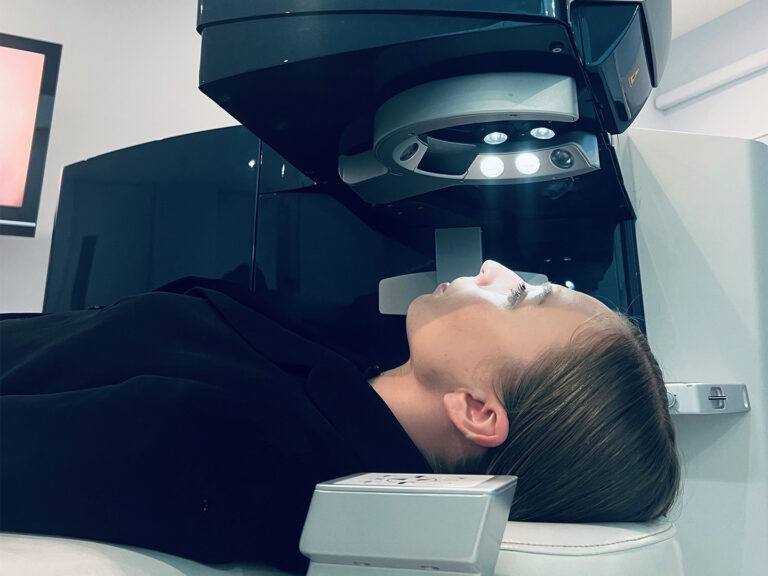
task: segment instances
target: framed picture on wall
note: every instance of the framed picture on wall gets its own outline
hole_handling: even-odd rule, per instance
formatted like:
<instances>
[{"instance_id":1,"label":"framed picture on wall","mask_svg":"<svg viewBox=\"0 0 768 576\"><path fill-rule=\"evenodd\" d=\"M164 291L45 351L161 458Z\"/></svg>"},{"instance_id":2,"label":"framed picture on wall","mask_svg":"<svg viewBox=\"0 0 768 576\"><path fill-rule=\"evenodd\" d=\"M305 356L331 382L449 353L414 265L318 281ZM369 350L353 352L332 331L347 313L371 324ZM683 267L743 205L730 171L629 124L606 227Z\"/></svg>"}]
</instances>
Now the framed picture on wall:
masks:
<instances>
[{"instance_id":1,"label":"framed picture on wall","mask_svg":"<svg viewBox=\"0 0 768 576\"><path fill-rule=\"evenodd\" d=\"M0 234L35 236L40 198L61 54L61 45L4 34L0 34Z\"/></svg>"}]
</instances>

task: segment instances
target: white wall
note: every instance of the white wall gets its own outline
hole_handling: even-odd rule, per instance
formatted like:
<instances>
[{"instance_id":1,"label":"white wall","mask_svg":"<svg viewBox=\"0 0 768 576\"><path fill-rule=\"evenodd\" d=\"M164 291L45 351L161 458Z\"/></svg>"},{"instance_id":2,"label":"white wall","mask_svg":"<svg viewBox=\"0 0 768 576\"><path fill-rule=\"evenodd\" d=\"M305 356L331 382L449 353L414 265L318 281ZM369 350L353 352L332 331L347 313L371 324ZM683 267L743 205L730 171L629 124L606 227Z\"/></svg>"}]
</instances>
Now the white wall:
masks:
<instances>
[{"instance_id":1,"label":"white wall","mask_svg":"<svg viewBox=\"0 0 768 576\"><path fill-rule=\"evenodd\" d=\"M768 0L753 0L718 18L673 40L668 64L660 84L632 126L637 127L738 137L753 139L768 136L768 64L761 70L666 111L660 111L654 105L654 98L696 81L710 74L717 74L768 49Z\"/></svg>"},{"instance_id":2,"label":"white wall","mask_svg":"<svg viewBox=\"0 0 768 576\"><path fill-rule=\"evenodd\" d=\"M0 236L0 312L41 311L52 229L57 202L60 171L64 166L99 154L156 139L235 124L234 120L197 89L200 37L195 31L197 0L0 0L0 32L62 44L62 56L36 234L34 238Z\"/></svg>"}]
</instances>

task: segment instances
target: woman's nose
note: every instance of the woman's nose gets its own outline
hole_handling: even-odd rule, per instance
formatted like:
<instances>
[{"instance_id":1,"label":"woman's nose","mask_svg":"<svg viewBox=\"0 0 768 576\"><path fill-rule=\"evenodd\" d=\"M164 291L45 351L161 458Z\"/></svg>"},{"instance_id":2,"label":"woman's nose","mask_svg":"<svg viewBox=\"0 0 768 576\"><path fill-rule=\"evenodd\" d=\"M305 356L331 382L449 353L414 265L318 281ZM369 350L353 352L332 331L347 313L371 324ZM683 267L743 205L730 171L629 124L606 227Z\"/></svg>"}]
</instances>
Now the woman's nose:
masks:
<instances>
[{"instance_id":1,"label":"woman's nose","mask_svg":"<svg viewBox=\"0 0 768 576\"><path fill-rule=\"evenodd\" d=\"M504 268L502 265L492 260L486 260L482 265L476 280L477 285L481 286L490 285L498 275L499 269Z\"/></svg>"},{"instance_id":2,"label":"woman's nose","mask_svg":"<svg viewBox=\"0 0 768 576\"><path fill-rule=\"evenodd\" d=\"M487 260L482 265L479 273L476 279L477 286L488 286L495 283L503 284L505 289L512 289L524 281L514 272L495 261L491 260Z\"/></svg>"}]
</instances>

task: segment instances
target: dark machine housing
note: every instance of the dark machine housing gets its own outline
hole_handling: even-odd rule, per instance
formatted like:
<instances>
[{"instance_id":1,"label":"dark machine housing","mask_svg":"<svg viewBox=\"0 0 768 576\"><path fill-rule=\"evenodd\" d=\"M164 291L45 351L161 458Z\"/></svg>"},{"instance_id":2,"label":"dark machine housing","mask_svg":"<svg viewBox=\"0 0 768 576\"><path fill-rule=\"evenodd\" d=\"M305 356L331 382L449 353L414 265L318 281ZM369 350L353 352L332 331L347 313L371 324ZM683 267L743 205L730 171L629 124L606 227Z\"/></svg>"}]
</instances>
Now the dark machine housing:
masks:
<instances>
[{"instance_id":1,"label":"dark machine housing","mask_svg":"<svg viewBox=\"0 0 768 576\"><path fill-rule=\"evenodd\" d=\"M190 271L229 278L272 299L275 308L341 348L377 358L383 366L403 361L407 353L402 317L381 315L378 310L378 281L385 278L436 269L435 230L476 227L482 230L482 255L518 270L546 274L551 281L574 286L637 318L643 316L633 214L610 139L632 123L663 71L669 37L669 0L571 2L564 0L457 1L243 0L199 0L198 29L202 36L200 88L256 136L249 140L240 129L219 130L211 140L194 135L163 142L165 155L178 156L167 147L192 145L201 162L210 157L205 178L212 182L218 169L224 182L232 180L232 162L200 145L231 151L243 173L238 178L240 217L234 219L229 240L225 226L196 226L197 245L205 246L207 229L213 241L240 253L236 275L229 264L179 267L174 274ZM433 147L418 169L447 174L446 184L426 191L408 190L408 180L390 172L398 199L373 202L340 175L341 159L366 154L375 147L377 112L391 99L425 84L474 75L545 73L572 79L578 115L567 122L520 116L444 128L416 137ZM569 176L567 154L550 153L554 177L484 182L450 178L454 159L472 161L460 148L497 131L505 130L511 137L510 153L545 144L530 135L537 127L577 135L594 143L594 169ZM80 278L76 297L67 298L76 307L110 303L88 299L89 287L101 274L82 264L89 278ZM207 220L206 204L188 202L181 221ZM72 228L54 233L54 251L81 235ZM65 172L62 187L72 187L67 175L90 181L86 164ZM155 268L143 289L150 289L173 273ZM108 241L91 239L83 245L95 254ZM78 203L70 199L57 220L74 223L64 212ZM46 303L59 290L49 279ZM170 186L181 203L184 186ZM404 149L398 156L406 162L412 150ZM185 181L184 167L171 168ZM165 221L152 220L155 229L163 229ZM104 301L119 296L107 289ZM164 262L175 259L164 251Z\"/></svg>"}]
</instances>

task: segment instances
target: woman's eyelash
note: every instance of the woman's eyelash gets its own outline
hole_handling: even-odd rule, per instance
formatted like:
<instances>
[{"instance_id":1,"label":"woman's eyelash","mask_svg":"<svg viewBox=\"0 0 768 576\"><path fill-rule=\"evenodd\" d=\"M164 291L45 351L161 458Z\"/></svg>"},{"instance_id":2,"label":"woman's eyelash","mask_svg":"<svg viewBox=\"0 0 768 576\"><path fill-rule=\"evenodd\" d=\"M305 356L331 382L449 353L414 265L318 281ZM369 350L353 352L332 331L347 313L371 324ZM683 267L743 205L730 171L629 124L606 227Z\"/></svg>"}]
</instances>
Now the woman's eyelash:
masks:
<instances>
[{"instance_id":1,"label":"woman's eyelash","mask_svg":"<svg viewBox=\"0 0 768 576\"><path fill-rule=\"evenodd\" d=\"M512 290L511 289L508 299L510 306L515 306L524 294L526 290L526 283L522 283Z\"/></svg>"}]
</instances>

